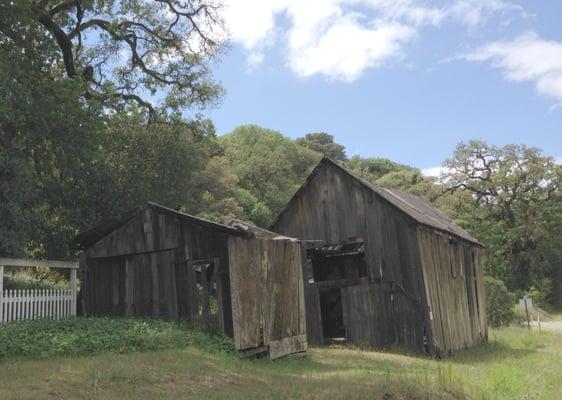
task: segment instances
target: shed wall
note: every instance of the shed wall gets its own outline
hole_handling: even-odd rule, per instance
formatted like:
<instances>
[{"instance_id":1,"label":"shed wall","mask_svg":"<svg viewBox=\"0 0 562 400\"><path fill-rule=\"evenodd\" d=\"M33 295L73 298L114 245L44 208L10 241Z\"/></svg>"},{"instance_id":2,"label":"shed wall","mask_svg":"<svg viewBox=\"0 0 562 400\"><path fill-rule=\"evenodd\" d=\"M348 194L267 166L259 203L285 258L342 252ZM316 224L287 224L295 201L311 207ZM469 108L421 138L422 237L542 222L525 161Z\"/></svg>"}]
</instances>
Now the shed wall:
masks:
<instances>
[{"instance_id":1,"label":"shed wall","mask_svg":"<svg viewBox=\"0 0 562 400\"><path fill-rule=\"evenodd\" d=\"M431 326L434 333L433 341L436 351L442 355L450 351L466 348L484 342L487 338L487 329L485 311L485 297L482 281L482 273L478 264L479 256L479 248L462 241L456 240L447 235L437 233L424 227L420 227L417 234L423 267L425 286L431 318Z\"/></svg>"},{"instance_id":2,"label":"shed wall","mask_svg":"<svg viewBox=\"0 0 562 400\"><path fill-rule=\"evenodd\" d=\"M366 261L370 285L386 285L387 289L345 288L348 307L347 324L353 331L359 331L361 322L372 325L372 329L384 331L383 325L397 327L401 333L391 336L393 344L404 345L416 350L423 350L424 325L427 326L427 315L424 311L425 297L416 232L416 225L401 212L332 164L325 164L284 210L272 229L284 235L313 240L323 240L325 244L336 244L354 237L362 239L365 243ZM313 326L318 323L317 310L318 294L316 285L306 284L308 334L309 342L321 345L321 327ZM352 309L357 305L369 305L379 293L387 293L385 301L390 302L391 293L398 300L388 310L372 305L373 320L367 321ZM374 321L384 318L384 323Z\"/></svg>"},{"instance_id":3,"label":"shed wall","mask_svg":"<svg viewBox=\"0 0 562 400\"><path fill-rule=\"evenodd\" d=\"M189 262L195 262L199 260L216 260L217 268L217 285L220 301L216 324L226 333L232 335L232 320L230 300L230 286L228 274L228 262L227 233L183 221L171 215L161 213L151 208L146 208L122 227L111 233L85 251L82 260L82 288L84 313L94 315L148 315L193 320L202 300L197 297L194 289L194 274L189 273Z\"/></svg>"}]
</instances>

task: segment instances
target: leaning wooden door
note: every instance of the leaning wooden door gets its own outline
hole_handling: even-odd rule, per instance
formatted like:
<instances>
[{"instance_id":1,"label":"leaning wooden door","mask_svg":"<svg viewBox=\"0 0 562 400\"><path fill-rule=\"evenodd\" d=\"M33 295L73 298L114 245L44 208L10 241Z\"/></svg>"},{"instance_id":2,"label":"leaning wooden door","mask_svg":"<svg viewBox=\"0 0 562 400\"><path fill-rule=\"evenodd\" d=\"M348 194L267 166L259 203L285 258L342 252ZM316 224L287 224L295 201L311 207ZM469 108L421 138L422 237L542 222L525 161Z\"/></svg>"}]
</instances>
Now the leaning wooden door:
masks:
<instances>
[{"instance_id":1,"label":"leaning wooden door","mask_svg":"<svg viewBox=\"0 0 562 400\"><path fill-rule=\"evenodd\" d=\"M300 243L282 240L269 240L233 237L229 239L229 264L235 347L240 351L259 352L267 352L270 358L276 358L281 356L305 351L307 347L306 336L305 303L302 269L302 256Z\"/></svg>"}]
</instances>

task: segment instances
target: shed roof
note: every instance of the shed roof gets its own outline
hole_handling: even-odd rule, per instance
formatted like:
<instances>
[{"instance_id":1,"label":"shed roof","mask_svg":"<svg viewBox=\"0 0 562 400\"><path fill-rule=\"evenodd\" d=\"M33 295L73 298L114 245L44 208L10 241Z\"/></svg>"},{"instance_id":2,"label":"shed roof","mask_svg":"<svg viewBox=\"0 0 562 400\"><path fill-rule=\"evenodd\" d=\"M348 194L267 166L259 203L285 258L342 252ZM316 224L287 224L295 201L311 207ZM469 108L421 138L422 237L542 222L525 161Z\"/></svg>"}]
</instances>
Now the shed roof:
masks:
<instances>
[{"instance_id":1,"label":"shed roof","mask_svg":"<svg viewBox=\"0 0 562 400\"><path fill-rule=\"evenodd\" d=\"M331 165L337 168L353 179L357 181L366 188L380 197L388 203L395 207L418 223L422 225L448 233L475 244L482 246L481 243L456 224L448 217L428 202L420 197L410 193L406 193L398 190L385 188L368 181L356 175L352 172L329 158L324 157L308 176L306 180L293 196L285 208L281 211L272 225L275 225L283 213L300 194L320 169L325 165Z\"/></svg>"},{"instance_id":2,"label":"shed roof","mask_svg":"<svg viewBox=\"0 0 562 400\"><path fill-rule=\"evenodd\" d=\"M265 239L298 241L298 239L286 237L256 226L252 224L236 220L232 221L227 225L222 224L184 213L172 209L152 202L147 202L146 205L136 207L118 217L114 217L103 223L95 227L76 236L72 241L73 247L80 249L85 249L90 247L112 232L120 228L147 208L151 208L163 213L170 215L184 221L208 228L224 232L231 235L242 236L251 236Z\"/></svg>"},{"instance_id":3,"label":"shed roof","mask_svg":"<svg viewBox=\"0 0 562 400\"><path fill-rule=\"evenodd\" d=\"M87 231L81 233L74 238L72 242L72 246L78 249L84 249L88 248L99 241L107 235L123 226L147 208L151 208L163 213L179 218L181 220L201 226L217 230L234 235L243 235L243 232L232 227L197 217L148 201L145 205L136 207L117 217L112 218Z\"/></svg>"}]
</instances>

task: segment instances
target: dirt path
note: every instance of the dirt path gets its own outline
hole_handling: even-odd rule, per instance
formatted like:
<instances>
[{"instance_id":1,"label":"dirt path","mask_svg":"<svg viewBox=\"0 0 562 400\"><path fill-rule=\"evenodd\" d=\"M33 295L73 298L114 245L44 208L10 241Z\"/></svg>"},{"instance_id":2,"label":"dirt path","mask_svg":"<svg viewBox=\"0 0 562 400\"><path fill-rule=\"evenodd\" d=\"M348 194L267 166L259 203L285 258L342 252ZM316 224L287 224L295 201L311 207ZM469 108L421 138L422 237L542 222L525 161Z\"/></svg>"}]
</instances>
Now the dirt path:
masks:
<instances>
[{"instance_id":1,"label":"dirt path","mask_svg":"<svg viewBox=\"0 0 562 400\"><path fill-rule=\"evenodd\" d=\"M544 321L546 322L541 322L541 328L547 330L555 331L561 333L562 333L562 321Z\"/></svg>"},{"instance_id":2,"label":"dirt path","mask_svg":"<svg viewBox=\"0 0 562 400\"><path fill-rule=\"evenodd\" d=\"M555 332L562 333L562 320L558 320L554 321L541 321L541 329ZM531 324L533 330L538 330L538 325L536 321L532 321ZM522 324L525 325L527 324Z\"/></svg>"}]
</instances>

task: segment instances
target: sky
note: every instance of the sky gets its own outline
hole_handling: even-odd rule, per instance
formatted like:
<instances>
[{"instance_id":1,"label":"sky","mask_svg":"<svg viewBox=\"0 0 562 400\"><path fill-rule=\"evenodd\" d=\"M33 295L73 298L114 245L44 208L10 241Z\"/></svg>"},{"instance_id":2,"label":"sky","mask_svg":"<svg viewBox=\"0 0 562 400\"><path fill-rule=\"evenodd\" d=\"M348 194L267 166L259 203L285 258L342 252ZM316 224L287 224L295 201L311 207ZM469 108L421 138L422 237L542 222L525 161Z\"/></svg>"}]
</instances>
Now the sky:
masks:
<instances>
[{"instance_id":1,"label":"sky","mask_svg":"<svg viewBox=\"0 0 562 400\"><path fill-rule=\"evenodd\" d=\"M320 131L331 133L337 142L345 145L348 156L383 157L420 168L429 174L452 154L457 142L478 139L496 145L520 143L541 148L562 163L562 0L509 1L499 0L224 0L224 19L231 36L230 48L214 68L214 76L225 88L226 94L218 106L205 113L214 120L219 134L228 133L241 124L255 124L278 131L293 138Z\"/></svg>"}]
</instances>

